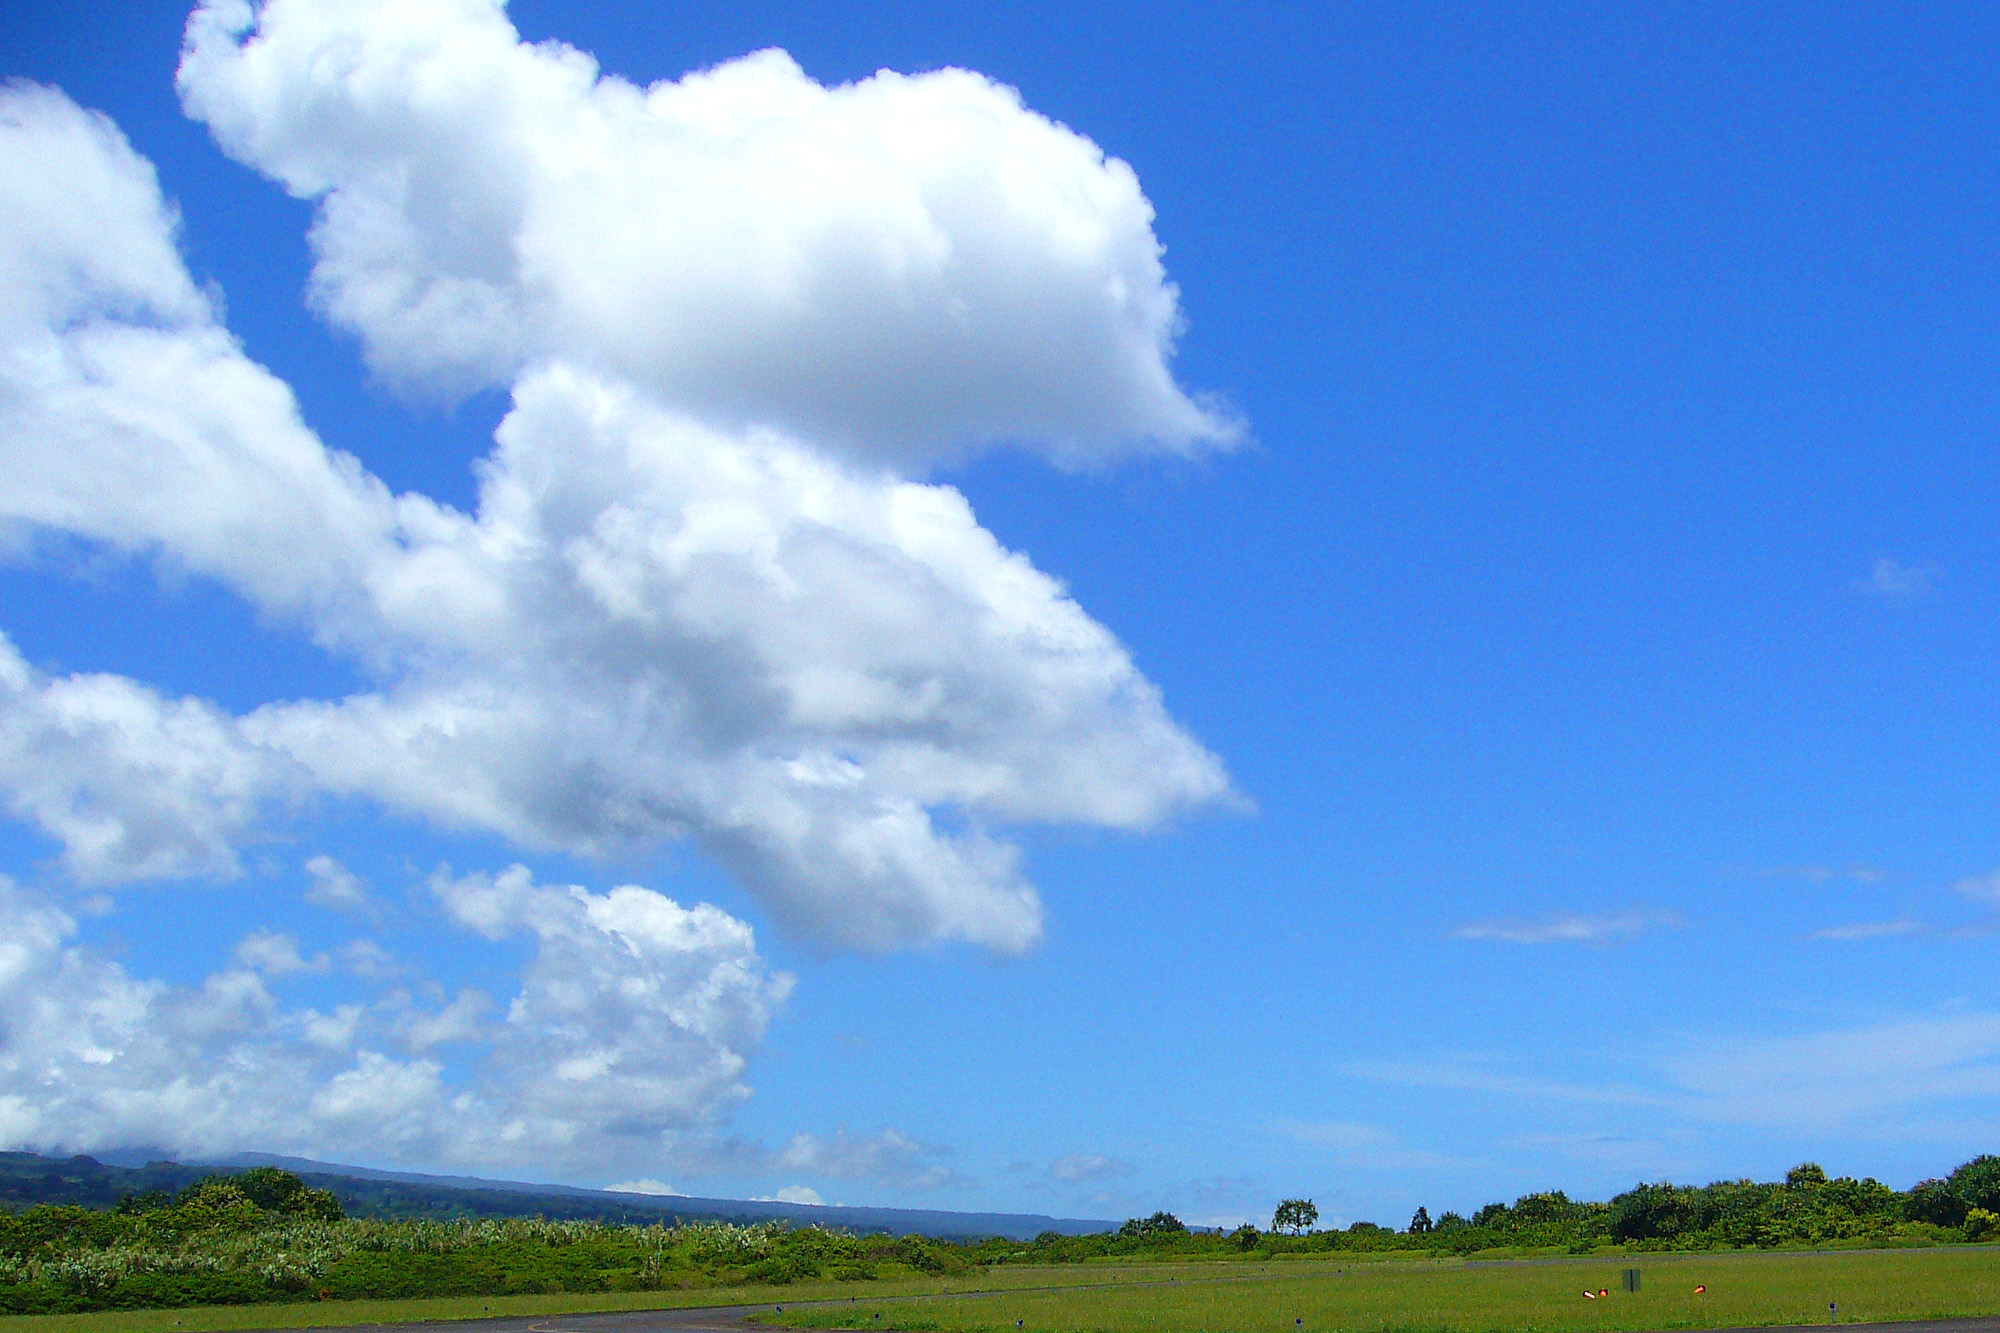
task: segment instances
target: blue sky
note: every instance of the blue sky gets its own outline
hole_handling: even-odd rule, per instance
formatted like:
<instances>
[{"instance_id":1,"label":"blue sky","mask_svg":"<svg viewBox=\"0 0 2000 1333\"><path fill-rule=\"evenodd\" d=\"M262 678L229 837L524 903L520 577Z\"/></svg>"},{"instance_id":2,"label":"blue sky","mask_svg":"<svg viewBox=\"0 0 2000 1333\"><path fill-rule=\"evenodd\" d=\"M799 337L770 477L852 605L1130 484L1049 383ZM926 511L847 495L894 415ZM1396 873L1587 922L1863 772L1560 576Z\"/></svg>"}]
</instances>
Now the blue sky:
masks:
<instances>
[{"instance_id":1,"label":"blue sky","mask_svg":"<svg viewBox=\"0 0 2000 1333\"><path fill-rule=\"evenodd\" d=\"M561 119L599 93L556 75L510 131L481 3L371 8L289 0L250 47L221 3L205 63L175 79L187 9L173 4L16 7L0 18L5 72L64 94L15 94L0 626L18 654L0 715L0 863L21 955L7 980L0 1136L12 1147L259 1149L589 1184L1119 1217L1265 1220L1277 1197L1313 1196L1327 1217L1397 1222L1539 1189L1601 1198L1642 1178L1769 1177L1807 1157L1902 1187L1994 1146L2000 1133L1995 841L1995 104L1997 19L1978 7L513 6L525 42L563 42L641 87L721 65L746 81L677 95L692 150ZM479 479L498 477L540 522L570 584L495 556ZM344 450L389 491L451 507L395 514L319 458ZM394 63L477 30L478 54L428 66L468 72L425 85ZM407 284L463 276L502 305L417 307ZM686 556L690 513L779 534ZM139 359L197 348L213 375L143 374ZM701 140L704 114L763 124L767 138ZM787 271L817 294L803 317L769 294Z\"/></svg>"}]
</instances>

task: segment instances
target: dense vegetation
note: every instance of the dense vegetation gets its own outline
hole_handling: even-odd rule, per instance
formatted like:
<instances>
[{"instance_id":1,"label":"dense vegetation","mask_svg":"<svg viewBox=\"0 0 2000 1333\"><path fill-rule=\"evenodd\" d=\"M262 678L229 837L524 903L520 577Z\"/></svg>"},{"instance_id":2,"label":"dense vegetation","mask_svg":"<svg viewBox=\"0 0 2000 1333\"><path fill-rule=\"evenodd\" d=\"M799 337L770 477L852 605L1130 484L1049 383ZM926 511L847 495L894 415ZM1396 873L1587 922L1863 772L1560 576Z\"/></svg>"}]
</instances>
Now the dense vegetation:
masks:
<instances>
[{"instance_id":1,"label":"dense vegetation","mask_svg":"<svg viewBox=\"0 0 2000 1333\"><path fill-rule=\"evenodd\" d=\"M1525 1195L1511 1204L1490 1203L1469 1217L1448 1211L1434 1221L1422 1207L1403 1231L1364 1221L1337 1230L1309 1230L1318 1215L1310 1200L1285 1200L1267 1233L1247 1224L1226 1235L1190 1232L1168 1213L1129 1222L1116 1234L1044 1237L1000 1257L1034 1262L1068 1262L1141 1253L1300 1255L1333 1252L1414 1252L1463 1256L1493 1250L1542 1250L1586 1254L1608 1246L1633 1251L1795 1247L1849 1244L1928 1245L2000 1240L2000 1157L1988 1155L1966 1162L1948 1177L1925 1181L1901 1193L1873 1179L1831 1178L1811 1162L1792 1169L1783 1182L1723 1181L1700 1187L1645 1183L1606 1202L1575 1202L1559 1191Z\"/></svg>"},{"instance_id":2,"label":"dense vegetation","mask_svg":"<svg viewBox=\"0 0 2000 1333\"><path fill-rule=\"evenodd\" d=\"M1343 1230L1288 1237L1238 1232L1238 1242L1275 1251L1360 1250L1421 1250L1463 1255L1498 1248L1557 1248L1580 1254L1611 1245L1640 1251L1825 1245L1856 1242L1919 1244L1974 1242L2000 1239L2000 1157L1986 1155L1963 1164L1948 1177L1925 1181L1901 1193L1873 1179L1829 1178L1819 1165L1808 1163L1792 1169L1783 1182L1723 1181L1700 1187L1644 1183L1606 1202L1573 1201L1560 1191L1526 1195L1509 1204L1492 1202L1468 1217L1449 1211L1434 1221L1421 1209L1402 1232L1361 1221Z\"/></svg>"},{"instance_id":3,"label":"dense vegetation","mask_svg":"<svg viewBox=\"0 0 2000 1333\"><path fill-rule=\"evenodd\" d=\"M536 1219L401 1221L345 1218L335 1197L273 1167L201 1178L174 1195L131 1196L109 1211L48 1204L0 1217L0 1313L38 1313L316 1299L667 1289L812 1278L865 1279L889 1273L963 1273L971 1268L959 1247L918 1237L858 1237L828 1230L704 1223L670 1226Z\"/></svg>"},{"instance_id":4,"label":"dense vegetation","mask_svg":"<svg viewBox=\"0 0 2000 1333\"><path fill-rule=\"evenodd\" d=\"M1902 1193L1871 1180L1831 1179L1815 1164L1794 1168L1782 1182L1725 1181L1701 1187L1643 1184L1604 1203L1574 1202L1558 1191L1433 1219L1422 1208L1402 1232L1366 1222L1319 1232L1311 1200L1288 1200L1275 1221L1296 1233L1193 1231L1165 1211L1129 1221L1116 1231L1078 1237L1049 1231L1032 1242L993 1239L966 1243L768 1224L687 1223L672 1225L553 1219L386 1220L347 1217L335 1194L274 1167L200 1177L171 1193L161 1189L126 1196L110 1209L44 1203L0 1217L0 1313L41 1313L294 1300L684 1289L737 1284L961 1274L1001 1264L1400 1251L1460 1255L1491 1251L1695 1250L1853 1244L1922 1245L2000 1240L2000 1157L1984 1156Z\"/></svg>"}]
</instances>

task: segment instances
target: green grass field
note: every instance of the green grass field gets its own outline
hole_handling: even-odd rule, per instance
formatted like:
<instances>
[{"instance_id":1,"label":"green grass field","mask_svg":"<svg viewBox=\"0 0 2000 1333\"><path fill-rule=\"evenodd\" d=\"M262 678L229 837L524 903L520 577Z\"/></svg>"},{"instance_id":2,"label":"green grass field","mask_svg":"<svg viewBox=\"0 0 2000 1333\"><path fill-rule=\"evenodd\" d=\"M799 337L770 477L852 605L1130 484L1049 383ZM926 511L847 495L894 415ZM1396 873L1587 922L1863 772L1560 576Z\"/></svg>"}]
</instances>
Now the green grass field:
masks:
<instances>
[{"instance_id":1,"label":"green grass field","mask_svg":"<svg viewBox=\"0 0 2000 1333\"><path fill-rule=\"evenodd\" d=\"M1275 1333L1301 1328L1315 1333L1438 1330L1444 1333L1616 1333L1633 1330L1827 1323L1835 1301L1841 1323L2000 1314L2000 1250L1984 1247L1888 1252L1760 1253L1537 1261L1489 1265L1449 1262L1313 1263L1184 1266L1165 1276L1094 1271L1102 1286L1064 1291L1026 1291L950 1299L867 1300L845 1308L788 1309L782 1322L806 1327L1013 1331L1017 1326L1038 1333ZM1625 1267L1641 1269L1641 1290L1633 1295L1620 1290ZM1610 1291L1600 1299L1584 1299L1584 1289Z\"/></svg>"},{"instance_id":2,"label":"green grass field","mask_svg":"<svg viewBox=\"0 0 2000 1333\"><path fill-rule=\"evenodd\" d=\"M1086 1264L1057 1267L1004 1266L971 1277L644 1292L330 1302L0 1318L0 1333L186 1333L729 1305L786 1305L769 1323L821 1328L954 1330L1047 1333L1388 1333L1626 1333L1638 1330L1828 1323L1830 1301L1844 1323L2000 1314L2000 1246L1878 1252L1739 1253L1474 1263L1369 1259ZM1630 1266L1643 1272L1640 1293L1621 1291L1621 1272ZM1587 1301L1583 1289L1611 1294Z\"/></svg>"},{"instance_id":3,"label":"green grass field","mask_svg":"<svg viewBox=\"0 0 2000 1333\"><path fill-rule=\"evenodd\" d=\"M961 1277L915 1277L860 1283L849 1281L695 1288L691 1290L304 1302L0 1317L0 1333L228 1333L233 1330L278 1329L615 1311L785 1304L819 1301L845 1303L863 1291L869 1300L974 1291L989 1292L1055 1285L1160 1280L1187 1272L1186 1263L1120 1263L1052 1267L1009 1266Z\"/></svg>"}]
</instances>

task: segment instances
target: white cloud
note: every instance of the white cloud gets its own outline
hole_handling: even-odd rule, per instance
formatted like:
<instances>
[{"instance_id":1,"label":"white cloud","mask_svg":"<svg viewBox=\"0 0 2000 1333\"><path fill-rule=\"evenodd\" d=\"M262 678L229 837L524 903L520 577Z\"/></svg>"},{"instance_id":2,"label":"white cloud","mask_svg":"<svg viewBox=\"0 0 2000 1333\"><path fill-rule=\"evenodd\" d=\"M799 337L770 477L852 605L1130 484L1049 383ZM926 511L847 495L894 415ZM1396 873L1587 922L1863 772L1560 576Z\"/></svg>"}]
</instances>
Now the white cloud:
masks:
<instances>
[{"instance_id":1,"label":"white cloud","mask_svg":"<svg viewBox=\"0 0 2000 1333\"><path fill-rule=\"evenodd\" d=\"M1930 929L1924 922L1907 919L1890 921L1862 922L1827 928L1812 932L1809 939L1829 941L1857 941L1906 935L1925 932Z\"/></svg>"},{"instance_id":2,"label":"white cloud","mask_svg":"<svg viewBox=\"0 0 2000 1333\"><path fill-rule=\"evenodd\" d=\"M1378 1149L1394 1142L1394 1136L1381 1127L1353 1122L1312 1122L1287 1120L1279 1122L1277 1127L1281 1133L1302 1143L1348 1151Z\"/></svg>"},{"instance_id":3,"label":"white cloud","mask_svg":"<svg viewBox=\"0 0 2000 1333\"><path fill-rule=\"evenodd\" d=\"M1810 883L1821 884L1845 877L1861 883L1876 883L1886 878L1886 873L1880 868L1864 864L1854 864L1840 870L1830 866L1807 864L1771 867L1759 873L1767 877L1801 880Z\"/></svg>"},{"instance_id":4,"label":"white cloud","mask_svg":"<svg viewBox=\"0 0 2000 1333\"><path fill-rule=\"evenodd\" d=\"M792 929L832 944L876 949L948 937L1016 951L1040 938L1040 903L998 825L1064 821L1138 830L1231 795L1221 764L1175 724L1121 646L1045 576L982 529L956 490L906 481L767 427L716 426L605 349L629 340L572 312L530 324L535 345L470 516L386 487L308 432L286 387L246 359L172 256L171 220L147 166L109 126L51 93L29 89L0 97L0 160L57 164L96 209L86 230L44 197L33 170L0 174L0 277L23 299L0 350L0 515L215 577L371 673L377 688L344 700L274 703L240 717L111 676L44 677L0 647L0 786L14 810L58 839L81 881L237 873L234 844L261 820L311 791L357 796L449 826L490 830L525 847L626 854L686 834L726 864ZM379 184L355 126L402 124L401 143L448 144L404 93L442 71L422 50L470 51L459 95L515 97L583 67L548 50L493 46L505 22L484 3L403 6L349 43L357 8L280 0L264 8L266 33L241 51L222 32L229 5L198 15L183 89L230 143L309 191L337 185L318 233L329 257ZM1118 171L1075 163L1070 195L1020 163L1016 185L1057 211L1124 188ZM472 216L403 255L501 244ZM1078 145L1024 112L989 109L1018 141ZM440 185L484 170L491 144L474 133L457 174L403 176ZM467 124L528 124L483 104L451 112ZM1021 245L1096 244L1068 223ZM800 86L800 117L851 95ZM794 78L768 58L718 80ZM884 345L916 354L934 343L898 324ZM964 75L938 95L1007 99ZM1011 418L1007 429L1075 442L1052 427ZM306 67L330 76L316 101L297 82ZM418 305L452 304L430 273ZM886 120L842 121L825 111L864 139ZM1135 408L1115 420L1136 432L1152 419ZM630 92L595 84L614 111ZM599 149L644 154L616 135ZM854 300L887 299L863 282Z\"/></svg>"},{"instance_id":5,"label":"white cloud","mask_svg":"<svg viewBox=\"0 0 2000 1333\"><path fill-rule=\"evenodd\" d=\"M1049 1167L1047 1173L1052 1179L1068 1182L1114 1178L1131 1175L1134 1169L1131 1165L1101 1154L1076 1154L1072 1153L1056 1159Z\"/></svg>"},{"instance_id":6,"label":"white cloud","mask_svg":"<svg viewBox=\"0 0 2000 1333\"><path fill-rule=\"evenodd\" d=\"M14 814L37 825L64 845L64 862L74 879L87 885L163 876L235 874L239 866L233 842L256 822L268 803L292 789L284 760L242 742L234 719L200 700L166 700L132 680L95 673L50 679L29 667L5 635L0 632L0 789Z\"/></svg>"},{"instance_id":7,"label":"white cloud","mask_svg":"<svg viewBox=\"0 0 2000 1333\"><path fill-rule=\"evenodd\" d=\"M1515 1072L1493 1058L1462 1056L1367 1063L1354 1066L1351 1072L1365 1079L1400 1086L1473 1092L1529 1099L1649 1107L1665 1105L1671 1099L1661 1092L1619 1084L1553 1079Z\"/></svg>"},{"instance_id":8,"label":"white cloud","mask_svg":"<svg viewBox=\"0 0 2000 1333\"><path fill-rule=\"evenodd\" d=\"M1890 600L1903 600L1927 594L1935 589L1939 576L1938 568L1933 564L1907 565L1888 557L1878 557L1868 577L1858 581L1858 587L1866 593Z\"/></svg>"},{"instance_id":9,"label":"white cloud","mask_svg":"<svg viewBox=\"0 0 2000 1333\"><path fill-rule=\"evenodd\" d=\"M647 1177L604 1186L605 1191L656 1196L681 1196L684 1192L663 1181Z\"/></svg>"},{"instance_id":10,"label":"white cloud","mask_svg":"<svg viewBox=\"0 0 2000 1333\"><path fill-rule=\"evenodd\" d=\"M421 1010L401 991L327 1012L286 1008L264 979L300 968L295 944L267 933L245 940L240 962L189 988L132 978L120 966L70 942L76 923L58 908L0 878L0 1010L8 1019L8 1040L0 1050L0 1142L77 1150L143 1143L188 1153L216 1153L245 1147L425 1163L574 1170L647 1162L672 1153L744 1094L743 1065L791 982L765 970L748 927L708 906L685 909L656 893L628 885L601 896L505 876L439 883L447 905L505 882L511 908L484 920L535 939L536 951L503 1018L487 1024L485 997L466 992L440 1011ZM476 1042L464 1072L454 1074L425 1052L447 1038Z\"/></svg>"},{"instance_id":11,"label":"white cloud","mask_svg":"<svg viewBox=\"0 0 2000 1333\"><path fill-rule=\"evenodd\" d=\"M1362 1078L1409 1087L1450 1090L1521 1100L1641 1109L1650 1134L1676 1122L1764 1126L1796 1133L1875 1127L1903 1138L1911 1125L1964 1108L1977 1113L2000 1094L2000 1013L1972 1011L1900 1017L1856 1026L1777 1036L1670 1036L1634 1057L1644 1064L1645 1085L1574 1078L1556 1079L1516 1072L1497 1059L1466 1056L1365 1065L1352 1070Z\"/></svg>"},{"instance_id":12,"label":"white cloud","mask_svg":"<svg viewBox=\"0 0 2000 1333\"><path fill-rule=\"evenodd\" d=\"M306 893L307 900L321 906L345 911L365 911L373 905L362 880L331 856L321 854L309 859L304 866L310 881Z\"/></svg>"},{"instance_id":13,"label":"white cloud","mask_svg":"<svg viewBox=\"0 0 2000 1333\"><path fill-rule=\"evenodd\" d=\"M1138 830L1234 797L1221 763L1176 724L1118 641L924 471L996 442L1031 448L1067 467L1228 446L1239 426L1177 387L1168 367L1180 313L1132 171L982 77L958 70L822 88L773 51L640 91L560 45L522 45L496 0L214 0L191 18L179 89L227 151L318 203L312 299L391 384L450 395L499 384L513 395L470 514L389 488L309 430L287 385L250 360L177 256L174 211L116 126L44 88L0 90L0 527L11 550L39 541L212 580L356 667L369 686L344 700L275 700L242 715L116 676L40 672L0 633L0 801L55 840L78 886L243 874L238 847L327 794L539 850L630 856L686 836L732 870L780 921L820 944L876 949L950 938L1016 951L1040 938L1041 905L1006 829L1039 821ZM445 991L368 939L307 959L290 937L260 931L199 986L140 980L83 946L63 909L0 880L0 1142L83 1148L141 1141L192 1153L254 1147L438 1164L673 1171L726 1158L762 1172L930 1189L961 1182L933 1146L902 1133L797 1135L775 1153L713 1135L790 980L765 968L745 922L629 884L604 893L539 884L521 868L431 881L452 924L534 947L513 995ZM329 855L306 861L309 901L366 911L367 886ZM373 996L296 1009L273 990L305 970Z\"/></svg>"},{"instance_id":14,"label":"white cloud","mask_svg":"<svg viewBox=\"0 0 2000 1333\"><path fill-rule=\"evenodd\" d=\"M1487 940L1529 945L1564 943L1604 945L1624 942L1651 928L1679 926L1681 920L1673 913L1633 910L1609 915L1558 913L1537 921L1517 919L1493 920L1469 923L1452 932L1457 939Z\"/></svg>"},{"instance_id":15,"label":"white cloud","mask_svg":"<svg viewBox=\"0 0 2000 1333\"><path fill-rule=\"evenodd\" d=\"M152 167L133 154L108 118L79 110L57 91L14 82L0 102L0 238L0 330L8 339L88 317L182 325L206 319L210 305L186 275L172 240L178 219L160 198Z\"/></svg>"},{"instance_id":16,"label":"white cloud","mask_svg":"<svg viewBox=\"0 0 2000 1333\"><path fill-rule=\"evenodd\" d=\"M445 1007L434 1011L411 1011L399 1016L395 1029L402 1042L413 1051L426 1051L435 1046L479 1040L491 1036L492 1030L484 1019L493 1006L490 997L477 989L465 988Z\"/></svg>"},{"instance_id":17,"label":"white cloud","mask_svg":"<svg viewBox=\"0 0 2000 1333\"><path fill-rule=\"evenodd\" d=\"M360 336L371 364L386 380L453 393L507 382L550 357L629 382L725 428L768 424L905 468L995 440L1034 441L1060 461L1086 463L1149 447L1185 452L1234 440L1238 428L1176 387L1167 363L1180 316L1135 174L1086 139L1023 108L1016 92L965 70L880 75L831 89L812 82L784 52L769 50L643 89L600 73L589 56L560 44L523 44L496 0L267 0L210 0L191 17L179 82L184 105L230 154L318 203L312 297L322 313Z\"/></svg>"},{"instance_id":18,"label":"white cloud","mask_svg":"<svg viewBox=\"0 0 2000 1333\"><path fill-rule=\"evenodd\" d=\"M1690 1109L1702 1118L1763 1125L1825 1129L1893 1116L1899 1123L1916 1107L1969 1100L1990 1103L2000 1092L2000 1014L1970 1013L1897 1019L1858 1027L1791 1036L1714 1041L1670 1062L1666 1071L1692 1098Z\"/></svg>"},{"instance_id":19,"label":"white cloud","mask_svg":"<svg viewBox=\"0 0 2000 1333\"><path fill-rule=\"evenodd\" d=\"M301 956L297 940L291 936L263 929L252 932L239 943L235 951L235 961L240 965L269 977L278 977L300 972L325 972L331 963L323 954L309 960Z\"/></svg>"},{"instance_id":20,"label":"white cloud","mask_svg":"<svg viewBox=\"0 0 2000 1333\"><path fill-rule=\"evenodd\" d=\"M350 942L339 951L339 961L342 967L356 976L370 978L390 975L398 970L393 955L373 940L357 939Z\"/></svg>"},{"instance_id":21,"label":"white cloud","mask_svg":"<svg viewBox=\"0 0 2000 1333\"><path fill-rule=\"evenodd\" d=\"M817 1191L806 1186L794 1185L781 1188L774 1195L760 1196L758 1201L771 1202L783 1202L813 1205L823 1205L825 1201Z\"/></svg>"},{"instance_id":22,"label":"white cloud","mask_svg":"<svg viewBox=\"0 0 2000 1333\"><path fill-rule=\"evenodd\" d=\"M896 1129L885 1129L873 1136L856 1136L843 1131L830 1135L797 1134L773 1156L771 1169L835 1179L868 1181L902 1188L933 1189L970 1183L939 1160L948 1150L938 1145L926 1144Z\"/></svg>"},{"instance_id":23,"label":"white cloud","mask_svg":"<svg viewBox=\"0 0 2000 1333\"><path fill-rule=\"evenodd\" d=\"M1879 556L1867 576L1855 583L1863 592L1896 602L1935 591L1938 584L1938 566L1934 564L1904 564L1887 556Z\"/></svg>"},{"instance_id":24,"label":"white cloud","mask_svg":"<svg viewBox=\"0 0 2000 1333\"><path fill-rule=\"evenodd\" d=\"M792 987L790 975L765 973L749 926L707 904L688 909L651 890L627 884L597 896L581 888L540 886L519 865L497 876L435 877L431 888L454 919L493 938L515 933L533 935L539 947L508 1010L492 1059L496 1074L514 1085L515 1116L569 1142L581 1142L619 1123L658 1129L684 1125L747 1094L741 1082L746 1055Z\"/></svg>"},{"instance_id":25,"label":"white cloud","mask_svg":"<svg viewBox=\"0 0 2000 1333\"><path fill-rule=\"evenodd\" d=\"M1347 1166L1360 1169L1401 1170L1429 1170L1465 1165L1461 1161L1440 1155L1408 1148L1397 1134L1378 1126L1354 1122L1326 1121L1303 1121L1288 1118L1273 1126L1280 1133L1300 1143L1328 1150L1334 1159Z\"/></svg>"},{"instance_id":26,"label":"white cloud","mask_svg":"<svg viewBox=\"0 0 2000 1333\"><path fill-rule=\"evenodd\" d=\"M1954 893L1974 901L2000 905L2000 869L1986 874L1962 878L1953 885Z\"/></svg>"}]
</instances>

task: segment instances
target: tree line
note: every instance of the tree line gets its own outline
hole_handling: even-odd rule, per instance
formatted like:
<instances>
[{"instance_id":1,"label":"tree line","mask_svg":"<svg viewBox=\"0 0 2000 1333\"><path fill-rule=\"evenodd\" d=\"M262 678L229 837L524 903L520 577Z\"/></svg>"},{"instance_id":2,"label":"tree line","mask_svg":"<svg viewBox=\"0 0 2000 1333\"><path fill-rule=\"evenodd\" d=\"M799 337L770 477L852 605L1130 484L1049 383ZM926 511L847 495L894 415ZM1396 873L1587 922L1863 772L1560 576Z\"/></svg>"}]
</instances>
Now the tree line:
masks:
<instances>
[{"instance_id":1,"label":"tree line","mask_svg":"<svg viewBox=\"0 0 2000 1333\"><path fill-rule=\"evenodd\" d=\"M1830 1177L1817 1163L1802 1163L1777 1182L1721 1181L1701 1186L1643 1183L1604 1202L1574 1201L1561 1191L1539 1192L1485 1205L1468 1216L1449 1210L1434 1218L1421 1206L1402 1231L1363 1221L1337 1231L1314 1231L1317 1213L1310 1200L1285 1200L1272 1215L1271 1236L1250 1243L1325 1249L1412 1249L1464 1254L1499 1248L1557 1248L1586 1252L1604 1246L1656 1249L1754 1248L1858 1241L1936 1243L2000 1240L2000 1156L1982 1155L1961 1165L1947 1176L1923 1181L1907 1191L1897 1191L1872 1178ZM1239 1243L1250 1242L1252 1229L1238 1229Z\"/></svg>"}]
</instances>

